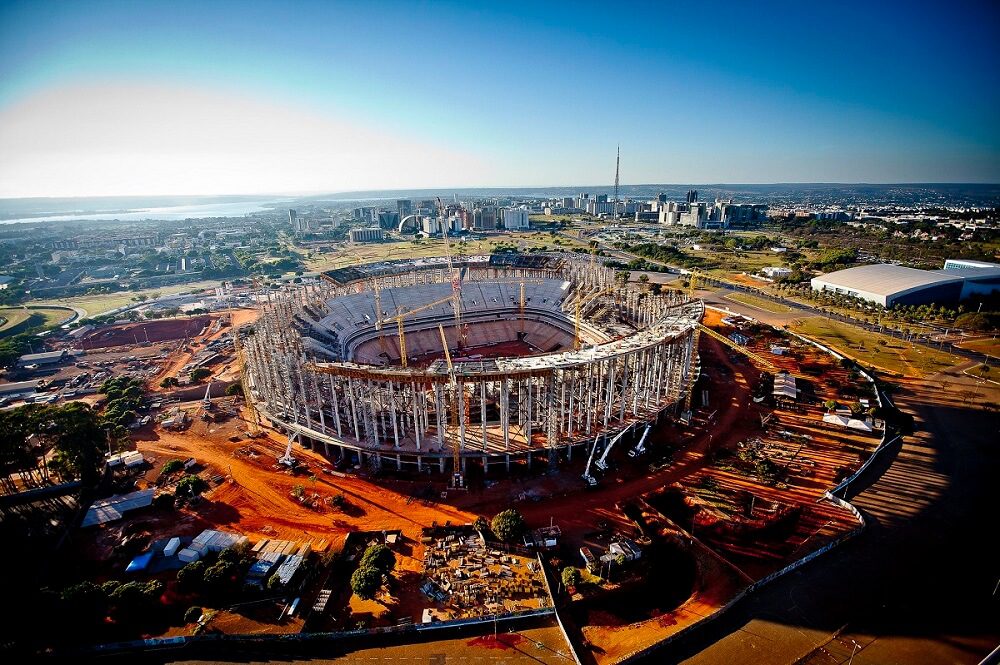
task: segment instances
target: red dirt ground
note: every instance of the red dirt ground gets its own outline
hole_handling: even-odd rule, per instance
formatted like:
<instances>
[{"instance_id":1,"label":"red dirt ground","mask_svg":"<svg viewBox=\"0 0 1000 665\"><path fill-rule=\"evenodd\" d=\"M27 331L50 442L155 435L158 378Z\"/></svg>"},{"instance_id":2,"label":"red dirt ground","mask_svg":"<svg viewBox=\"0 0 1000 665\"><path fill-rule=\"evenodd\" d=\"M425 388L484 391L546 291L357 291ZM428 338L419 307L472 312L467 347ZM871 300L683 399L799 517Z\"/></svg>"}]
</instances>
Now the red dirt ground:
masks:
<instances>
[{"instance_id":1,"label":"red dirt ground","mask_svg":"<svg viewBox=\"0 0 1000 665\"><path fill-rule=\"evenodd\" d=\"M190 318L165 319L113 326L99 329L88 335L82 341L82 348L92 349L134 344L145 341L156 342L197 336L203 329L213 321L213 317L207 315Z\"/></svg>"}]
</instances>

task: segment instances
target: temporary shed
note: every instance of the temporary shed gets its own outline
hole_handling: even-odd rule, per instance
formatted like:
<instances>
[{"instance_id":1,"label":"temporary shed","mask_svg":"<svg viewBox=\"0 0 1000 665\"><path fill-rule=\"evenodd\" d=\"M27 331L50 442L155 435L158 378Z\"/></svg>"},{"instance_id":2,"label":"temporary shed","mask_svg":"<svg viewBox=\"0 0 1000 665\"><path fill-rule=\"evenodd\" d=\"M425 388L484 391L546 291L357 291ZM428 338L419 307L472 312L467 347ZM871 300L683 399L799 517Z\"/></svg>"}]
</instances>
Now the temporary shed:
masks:
<instances>
[{"instance_id":1,"label":"temporary shed","mask_svg":"<svg viewBox=\"0 0 1000 665\"><path fill-rule=\"evenodd\" d=\"M797 389L795 377L786 372L779 372L774 376L773 395L775 397L794 401L797 397Z\"/></svg>"},{"instance_id":2,"label":"temporary shed","mask_svg":"<svg viewBox=\"0 0 1000 665\"><path fill-rule=\"evenodd\" d=\"M177 537L172 537L167 543L163 549L163 555L167 557L174 556L177 552L180 546L180 539Z\"/></svg>"},{"instance_id":3,"label":"temporary shed","mask_svg":"<svg viewBox=\"0 0 1000 665\"><path fill-rule=\"evenodd\" d=\"M188 563L196 561L201 558L201 554L198 552L189 548L185 548L180 550L177 555L179 560Z\"/></svg>"},{"instance_id":4,"label":"temporary shed","mask_svg":"<svg viewBox=\"0 0 1000 665\"><path fill-rule=\"evenodd\" d=\"M155 489L146 489L94 502L87 511L81 526L86 527L116 521L122 518L124 514L130 511L151 505Z\"/></svg>"},{"instance_id":5,"label":"temporary shed","mask_svg":"<svg viewBox=\"0 0 1000 665\"><path fill-rule=\"evenodd\" d=\"M827 424L835 425L860 431L867 432L872 432L872 427L862 420L855 418L851 418L843 415L832 413L828 413L823 416L823 422Z\"/></svg>"}]
</instances>

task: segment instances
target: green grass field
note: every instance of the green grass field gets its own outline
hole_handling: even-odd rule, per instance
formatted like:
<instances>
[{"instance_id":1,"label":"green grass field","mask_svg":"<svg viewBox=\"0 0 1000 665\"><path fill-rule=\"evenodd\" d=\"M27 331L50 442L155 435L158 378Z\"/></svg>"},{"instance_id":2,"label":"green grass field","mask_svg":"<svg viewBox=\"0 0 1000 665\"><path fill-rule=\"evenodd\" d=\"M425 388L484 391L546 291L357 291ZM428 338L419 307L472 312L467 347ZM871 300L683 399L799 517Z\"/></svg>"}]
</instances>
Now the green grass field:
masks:
<instances>
[{"instance_id":1,"label":"green grass field","mask_svg":"<svg viewBox=\"0 0 1000 665\"><path fill-rule=\"evenodd\" d=\"M34 308L26 309L18 307L0 308L0 317L3 321L0 325L0 337L8 336L22 332L27 329L39 326L53 326L61 324L72 318L73 313L67 309L53 308Z\"/></svg>"},{"instance_id":2,"label":"green grass field","mask_svg":"<svg viewBox=\"0 0 1000 665\"><path fill-rule=\"evenodd\" d=\"M790 326L792 330L834 348L865 366L873 366L888 372L915 377L924 377L941 371L957 364L961 360L951 355L906 342L820 317L810 317L794 321Z\"/></svg>"},{"instance_id":3,"label":"green grass field","mask_svg":"<svg viewBox=\"0 0 1000 665\"><path fill-rule=\"evenodd\" d=\"M317 253L304 260L309 271L325 271L372 262L432 257L445 255L444 241L440 239L424 239L418 242L409 241L352 245L348 244L342 248L326 254ZM588 245L561 235L553 237L546 232L508 233L501 238L460 242L452 238L450 244L452 256L488 254L499 245L512 245L523 250L543 246L551 250L565 249L569 251L576 247L584 247Z\"/></svg>"},{"instance_id":4,"label":"green grass field","mask_svg":"<svg viewBox=\"0 0 1000 665\"><path fill-rule=\"evenodd\" d=\"M164 295L169 295L215 287L222 283L218 280L208 280L184 284L167 286L137 291L126 291L104 294L74 296L54 301L32 301L29 305L37 305L54 304L78 307L86 311L88 316L96 316L119 307L135 303L134 297L142 293L151 299L155 294Z\"/></svg>"},{"instance_id":5,"label":"green grass field","mask_svg":"<svg viewBox=\"0 0 1000 665\"><path fill-rule=\"evenodd\" d=\"M1000 339L992 338L988 338L964 342L958 345L964 348L976 351L996 357L1000 357Z\"/></svg>"},{"instance_id":6,"label":"green grass field","mask_svg":"<svg viewBox=\"0 0 1000 665\"><path fill-rule=\"evenodd\" d=\"M752 307L774 313L788 313L794 310L789 307L779 303L775 303L765 299L750 294L740 293L734 293L726 296L726 299Z\"/></svg>"}]
</instances>

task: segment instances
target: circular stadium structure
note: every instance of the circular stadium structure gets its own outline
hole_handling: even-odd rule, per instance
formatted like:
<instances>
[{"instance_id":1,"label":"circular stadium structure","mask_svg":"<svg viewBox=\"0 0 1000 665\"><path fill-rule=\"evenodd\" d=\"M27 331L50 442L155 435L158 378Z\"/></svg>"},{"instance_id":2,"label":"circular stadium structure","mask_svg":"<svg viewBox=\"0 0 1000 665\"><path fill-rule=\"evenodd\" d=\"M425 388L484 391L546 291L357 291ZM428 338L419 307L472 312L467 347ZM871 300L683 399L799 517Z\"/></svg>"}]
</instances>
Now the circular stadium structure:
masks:
<instances>
[{"instance_id":1,"label":"circular stadium structure","mask_svg":"<svg viewBox=\"0 0 1000 665\"><path fill-rule=\"evenodd\" d=\"M586 261L542 254L465 257L450 267L444 258L394 262L331 271L319 283L286 288L265 302L253 332L242 339L247 393L257 412L293 436L321 447L328 456L354 457L377 470L387 464L401 470L463 472L468 463L482 464L483 471L540 458L551 461L634 425L653 421L682 402L695 376L695 331L704 307L678 291L656 294L623 286L610 269Z\"/></svg>"}]
</instances>

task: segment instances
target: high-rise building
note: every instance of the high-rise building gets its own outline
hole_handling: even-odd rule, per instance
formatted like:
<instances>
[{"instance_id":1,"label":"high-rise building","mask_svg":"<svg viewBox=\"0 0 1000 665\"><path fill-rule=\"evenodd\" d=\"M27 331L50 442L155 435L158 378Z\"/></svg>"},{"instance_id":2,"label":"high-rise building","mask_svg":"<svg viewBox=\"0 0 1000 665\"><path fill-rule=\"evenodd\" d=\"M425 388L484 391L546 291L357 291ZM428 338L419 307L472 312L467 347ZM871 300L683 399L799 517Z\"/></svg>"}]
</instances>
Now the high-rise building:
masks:
<instances>
[{"instance_id":1,"label":"high-rise building","mask_svg":"<svg viewBox=\"0 0 1000 665\"><path fill-rule=\"evenodd\" d=\"M399 213L393 211L379 210L377 213L377 226L383 229L393 229L398 227L400 221L400 217Z\"/></svg>"},{"instance_id":2,"label":"high-rise building","mask_svg":"<svg viewBox=\"0 0 1000 665\"><path fill-rule=\"evenodd\" d=\"M657 201L660 203L666 203L668 199L667 200L667 195L664 193L659 193L657 197Z\"/></svg>"},{"instance_id":3,"label":"high-rise building","mask_svg":"<svg viewBox=\"0 0 1000 665\"><path fill-rule=\"evenodd\" d=\"M607 203L608 201L608 195L606 194L598 194L594 200L598 203Z\"/></svg>"},{"instance_id":4,"label":"high-rise building","mask_svg":"<svg viewBox=\"0 0 1000 665\"><path fill-rule=\"evenodd\" d=\"M412 201L408 199L396 200L397 210L400 219L402 219L411 214L412 214L413 210Z\"/></svg>"},{"instance_id":5,"label":"high-rise building","mask_svg":"<svg viewBox=\"0 0 1000 665\"><path fill-rule=\"evenodd\" d=\"M508 230L513 230L526 229L530 228L529 215L528 210L523 208L507 208L502 210L503 221L504 227Z\"/></svg>"},{"instance_id":6,"label":"high-rise building","mask_svg":"<svg viewBox=\"0 0 1000 665\"><path fill-rule=\"evenodd\" d=\"M493 206L484 206L473 211L472 227L477 230L494 230L497 225L497 208Z\"/></svg>"},{"instance_id":7,"label":"high-rise building","mask_svg":"<svg viewBox=\"0 0 1000 665\"><path fill-rule=\"evenodd\" d=\"M350 230L350 241L354 243L373 242L379 242L385 239L384 231L380 228L372 227L366 228L354 228Z\"/></svg>"},{"instance_id":8,"label":"high-rise building","mask_svg":"<svg viewBox=\"0 0 1000 665\"><path fill-rule=\"evenodd\" d=\"M698 190L688 190L686 198L687 203L696 203L698 200Z\"/></svg>"},{"instance_id":9,"label":"high-rise building","mask_svg":"<svg viewBox=\"0 0 1000 665\"><path fill-rule=\"evenodd\" d=\"M293 209L288 209L288 216L290 225L294 228L296 227L296 223L298 215L297 216L297 211Z\"/></svg>"}]
</instances>

